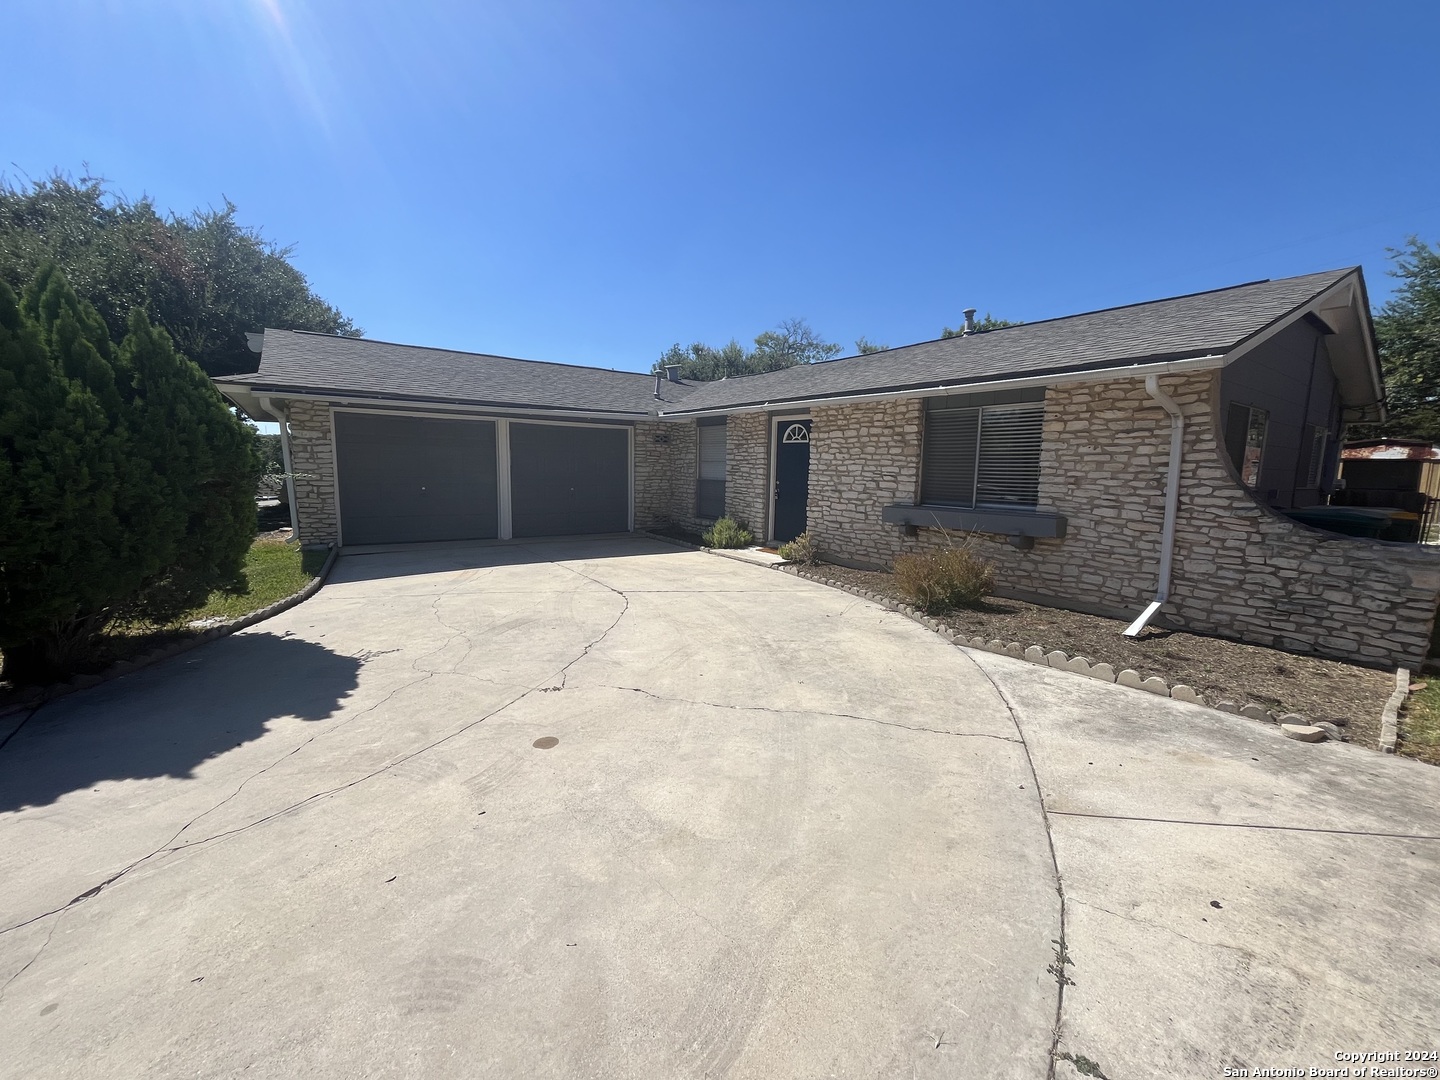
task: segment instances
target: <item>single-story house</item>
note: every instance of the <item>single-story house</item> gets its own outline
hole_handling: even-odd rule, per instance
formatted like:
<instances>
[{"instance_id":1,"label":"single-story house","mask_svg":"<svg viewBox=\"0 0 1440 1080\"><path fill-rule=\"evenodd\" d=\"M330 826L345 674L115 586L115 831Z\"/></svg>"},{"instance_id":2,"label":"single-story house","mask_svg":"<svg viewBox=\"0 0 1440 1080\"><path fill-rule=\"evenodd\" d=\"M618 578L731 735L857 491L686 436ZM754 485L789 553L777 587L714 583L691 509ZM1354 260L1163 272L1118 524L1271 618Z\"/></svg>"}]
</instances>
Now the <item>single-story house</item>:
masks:
<instances>
[{"instance_id":1,"label":"single-story house","mask_svg":"<svg viewBox=\"0 0 1440 1080\"><path fill-rule=\"evenodd\" d=\"M1014 597L1374 664L1418 663L1426 656L1440 592L1440 552L1322 532L1285 515L1328 500L1346 424L1384 418L1383 387L1362 273L1353 268L1233 287L986 331L764 374L699 384L658 376L279 330L264 331L257 372L216 379L223 394L252 419L280 422L300 539L354 545L612 533L676 524L695 530L725 513L744 520L763 540L782 542L808 530L828 559L882 567L899 555L971 535L998 564L1000 588Z\"/></svg>"}]
</instances>

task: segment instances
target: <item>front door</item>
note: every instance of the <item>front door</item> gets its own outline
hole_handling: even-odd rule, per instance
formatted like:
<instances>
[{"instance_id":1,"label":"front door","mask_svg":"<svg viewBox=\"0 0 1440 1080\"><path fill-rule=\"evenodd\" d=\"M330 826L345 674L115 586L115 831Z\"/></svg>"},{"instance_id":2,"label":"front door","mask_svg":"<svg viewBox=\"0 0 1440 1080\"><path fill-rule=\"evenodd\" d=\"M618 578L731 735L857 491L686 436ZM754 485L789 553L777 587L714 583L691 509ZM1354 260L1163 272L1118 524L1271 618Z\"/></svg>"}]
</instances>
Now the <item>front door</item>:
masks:
<instances>
[{"instance_id":1,"label":"front door","mask_svg":"<svg viewBox=\"0 0 1440 1080\"><path fill-rule=\"evenodd\" d=\"M794 539L806 530L810 451L811 420L781 420L776 427L774 512L773 539L778 543L784 543Z\"/></svg>"}]
</instances>

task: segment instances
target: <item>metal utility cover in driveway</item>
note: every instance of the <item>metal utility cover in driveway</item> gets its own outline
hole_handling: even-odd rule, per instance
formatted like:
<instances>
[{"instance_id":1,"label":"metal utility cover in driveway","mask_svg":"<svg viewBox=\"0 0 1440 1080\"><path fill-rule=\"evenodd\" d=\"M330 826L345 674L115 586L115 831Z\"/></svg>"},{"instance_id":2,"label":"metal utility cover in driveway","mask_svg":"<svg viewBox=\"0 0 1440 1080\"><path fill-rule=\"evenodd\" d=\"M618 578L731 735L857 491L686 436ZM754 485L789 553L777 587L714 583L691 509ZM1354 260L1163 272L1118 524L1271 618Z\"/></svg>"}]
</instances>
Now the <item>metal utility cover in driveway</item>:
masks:
<instances>
[{"instance_id":1,"label":"metal utility cover in driveway","mask_svg":"<svg viewBox=\"0 0 1440 1080\"><path fill-rule=\"evenodd\" d=\"M629 530L630 472L629 429L622 427L579 426L510 422L512 534L516 538L625 532Z\"/></svg>"},{"instance_id":2,"label":"metal utility cover in driveway","mask_svg":"<svg viewBox=\"0 0 1440 1080\"><path fill-rule=\"evenodd\" d=\"M488 421L399 416L336 411L335 420L340 519L343 540L346 545L494 538L498 536L496 424Z\"/></svg>"}]
</instances>

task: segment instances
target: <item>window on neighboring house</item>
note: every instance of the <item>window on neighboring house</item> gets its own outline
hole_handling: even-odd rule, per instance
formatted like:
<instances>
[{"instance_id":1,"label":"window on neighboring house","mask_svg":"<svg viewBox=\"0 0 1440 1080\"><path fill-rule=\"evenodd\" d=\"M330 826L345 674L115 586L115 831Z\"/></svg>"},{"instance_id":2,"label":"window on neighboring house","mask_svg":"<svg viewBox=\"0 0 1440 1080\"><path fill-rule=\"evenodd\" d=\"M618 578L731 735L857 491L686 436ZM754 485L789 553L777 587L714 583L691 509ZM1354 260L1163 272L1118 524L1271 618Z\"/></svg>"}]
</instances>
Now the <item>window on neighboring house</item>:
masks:
<instances>
[{"instance_id":1,"label":"window on neighboring house","mask_svg":"<svg viewBox=\"0 0 1440 1080\"><path fill-rule=\"evenodd\" d=\"M700 421L698 428L698 461L696 511L698 518L717 519L725 514L726 430L724 418L713 421Z\"/></svg>"},{"instance_id":2,"label":"window on neighboring house","mask_svg":"<svg viewBox=\"0 0 1440 1080\"><path fill-rule=\"evenodd\" d=\"M1226 446L1231 460L1243 484L1254 490L1258 485L1268 423L1268 411L1242 404L1232 403L1228 408L1226 431Z\"/></svg>"},{"instance_id":3,"label":"window on neighboring house","mask_svg":"<svg viewBox=\"0 0 1440 1080\"><path fill-rule=\"evenodd\" d=\"M1328 446L1328 432L1326 428L1317 426L1312 428L1305 486L1309 488L1319 488L1326 479L1325 472L1326 453Z\"/></svg>"},{"instance_id":4,"label":"window on neighboring house","mask_svg":"<svg viewBox=\"0 0 1440 1080\"><path fill-rule=\"evenodd\" d=\"M1041 442L1044 410L1043 401L1035 399L1044 391L1025 394L1033 400L969 405L964 398L937 398L928 400L922 456L921 503L972 508L1033 509L1038 505Z\"/></svg>"}]
</instances>

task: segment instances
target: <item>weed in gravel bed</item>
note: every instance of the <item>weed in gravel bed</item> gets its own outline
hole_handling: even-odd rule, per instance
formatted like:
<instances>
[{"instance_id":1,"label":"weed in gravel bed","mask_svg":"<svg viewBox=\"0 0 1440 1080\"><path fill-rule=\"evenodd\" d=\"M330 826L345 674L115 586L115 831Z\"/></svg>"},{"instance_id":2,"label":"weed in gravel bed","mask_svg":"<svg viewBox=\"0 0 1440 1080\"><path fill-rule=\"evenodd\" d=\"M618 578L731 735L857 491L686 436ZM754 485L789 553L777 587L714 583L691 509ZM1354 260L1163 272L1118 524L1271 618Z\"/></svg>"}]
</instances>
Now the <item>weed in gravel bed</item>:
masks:
<instances>
[{"instance_id":1,"label":"weed in gravel bed","mask_svg":"<svg viewBox=\"0 0 1440 1080\"><path fill-rule=\"evenodd\" d=\"M1440 680L1429 684L1408 699L1399 718L1397 753L1433 765L1440 765Z\"/></svg>"}]
</instances>

